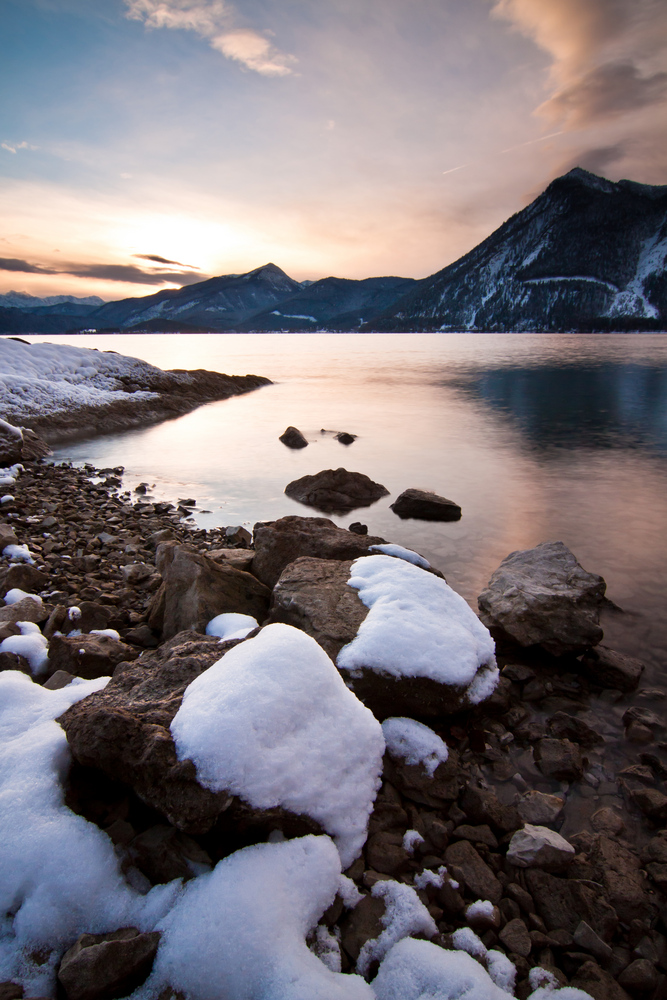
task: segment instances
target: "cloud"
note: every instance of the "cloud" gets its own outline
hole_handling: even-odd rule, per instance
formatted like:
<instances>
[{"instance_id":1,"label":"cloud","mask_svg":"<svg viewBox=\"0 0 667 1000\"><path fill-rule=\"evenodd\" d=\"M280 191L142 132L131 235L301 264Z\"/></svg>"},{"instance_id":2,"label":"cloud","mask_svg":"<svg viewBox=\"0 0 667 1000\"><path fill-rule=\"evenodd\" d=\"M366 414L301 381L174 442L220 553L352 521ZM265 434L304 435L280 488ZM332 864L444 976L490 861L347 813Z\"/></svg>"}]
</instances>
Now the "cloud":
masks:
<instances>
[{"instance_id":1,"label":"cloud","mask_svg":"<svg viewBox=\"0 0 667 1000\"><path fill-rule=\"evenodd\" d=\"M522 33L531 38L552 57L549 81L552 93L537 109L538 114L575 128L593 125L660 103L667 97L667 74L659 71L667 48L667 4L662 0L518 0L495 0L491 13L508 20Z\"/></svg>"},{"instance_id":2,"label":"cloud","mask_svg":"<svg viewBox=\"0 0 667 1000\"><path fill-rule=\"evenodd\" d=\"M266 76L284 76L293 73L292 66L296 61L295 57L281 52L263 35L251 29L235 26L236 10L223 0L124 0L128 18L143 21L147 28L166 28L193 31L209 41L210 46L227 58L241 63L246 68Z\"/></svg>"},{"instance_id":3,"label":"cloud","mask_svg":"<svg viewBox=\"0 0 667 1000\"><path fill-rule=\"evenodd\" d=\"M135 258L147 260L158 263L167 264L198 271L200 269L193 265L186 265L176 261L167 259L161 256L152 254L132 254Z\"/></svg>"},{"instance_id":4,"label":"cloud","mask_svg":"<svg viewBox=\"0 0 667 1000\"><path fill-rule=\"evenodd\" d=\"M0 147L13 154L16 154L18 150L26 149L35 150L39 147L30 144L25 141L18 143L12 143L5 141L0 144Z\"/></svg>"},{"instance_id":5,"label":"cloud","mask_svg":"<svg viewBox=\"0 0 667 1000\"><path fill-rule=\"evenodd\" d=\"M56 269L14 258L0 258L0 271L6 271L50 275L66 274L78 277L138 284L159 285L169 283L185 285L204 280L205 276L198 274L185 274L180 272L162 271L147 272L134 265L88 264L71 263Z\"/></svg>"}]
</instances>

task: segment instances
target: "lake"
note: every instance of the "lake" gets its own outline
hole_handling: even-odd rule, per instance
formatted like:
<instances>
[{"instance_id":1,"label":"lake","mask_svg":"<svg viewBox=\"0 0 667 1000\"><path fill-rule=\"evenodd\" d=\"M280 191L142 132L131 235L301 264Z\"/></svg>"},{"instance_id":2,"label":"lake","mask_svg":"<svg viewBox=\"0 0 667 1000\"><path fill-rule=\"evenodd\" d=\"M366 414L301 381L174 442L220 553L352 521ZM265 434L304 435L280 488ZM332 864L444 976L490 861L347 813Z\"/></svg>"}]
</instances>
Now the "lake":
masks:
<instances>
[{"instance_id":1,"label":"lake","mask_svg":"<svg viewBox=\"0 0 667 1000\"><path fill-rule=\"evenodd\" d=\"M342 526L361 519L373 533L422 552L472 605L494 569L509 552L559 538L571 548L585 569L604 575L610 598L627 612L605 623L607 643L648 661L647 682L667 684L667 616L664 611L667 556L667 335L396 334L94 335L31 338L113 350L145 359L162 368L206 368L233 374L267 375L275 384L244 396L203 406L189 415L144 429L58 447L55 460L88 461L100 467L124 465L126 489L148 481L155 499L197 498L196 521L203 526L255 523L289 514L316 514L283 495L288 481L339 465L365 474L386 486L391 495L370 506L334 520ZM460 522L440 524L398 519L388 507L409 486L430 489L457 502L464 512ZM289 424L297 426L311 443L300 451L290 451L277 438ZM345 447L321 429L359 435L353 444Z\"/></svg>"}]
</instances>

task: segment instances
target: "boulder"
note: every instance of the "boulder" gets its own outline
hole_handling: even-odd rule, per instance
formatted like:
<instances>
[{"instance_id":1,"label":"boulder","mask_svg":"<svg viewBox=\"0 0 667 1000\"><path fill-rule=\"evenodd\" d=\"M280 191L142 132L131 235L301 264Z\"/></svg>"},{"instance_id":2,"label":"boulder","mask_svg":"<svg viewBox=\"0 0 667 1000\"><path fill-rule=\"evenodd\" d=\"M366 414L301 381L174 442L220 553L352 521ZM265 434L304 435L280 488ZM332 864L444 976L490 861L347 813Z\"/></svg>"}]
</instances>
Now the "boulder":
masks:
<instances>
[{"instance_id":1,"label":"boulder","mask_svg":"<svg viewBox=\"0 0 667 1000\"><path fill-rule=\"evenodd\" d=\"M618 918L616 912L605 899L602 887L594 887L593 883L571 878L561 878L538 869L528 869L525 873L525 884L534 902L536 911L545 923L548 931L563 929L573 935L581 920L584 920L607 943L612 937L618 925Z\"/></svg>"},{"instance_id":2,"label":"boulder","mask_svg":"<svg viewBox=\"0 0 667 1000\"><path fill-rule=\"evenodd\" d=\"M561 781L568 781L579 780L583 774L583 761L578 747L568 739L554 739L546 737L536 741L534 754L537 766L544 776Z\"/></svg>"},{"instance_id":3,"label":"boulder","mask_svg":"<svg viewBox=\"0 0 667 1000\"><path fill-rule=\"evenodd\" d=\"M529 956L532 946L531 939L526 925L522 919L518 917L507 922L498 935L500 940L509 952L520 955L525 958Z\"/></svg>"},{"instance_id":4,"label":"boulder","mask_svg":"<svg viewBox=\"0 0 667 1000\"><path fill-rule=\"evenodd\" d=\"M604 887L606 898L625 922L635 919L644 919L650 916L653 909L638 855L617 839L602 835L597 835L593 838L591 850L588 855L588 862L592 869L592 878Z\"/></svg>"},{"instance_id":5,"label":"boulder","mask_svg":"<svg viewBox=\"0 0 667 1000\"><path fill-rule=\"evenodd\" d=\"M23 435L21 429L12 425L4 420L0 420L0 466L6 467L22 461Z\"/></svg>"},{"instance_id":6,"label":"boulder","mask_svg":"<svg viewBox=\"0 0 667 1000\"><path fill-rule=\"evenodd\" d=\"M431 776L422 764L408 764L402 759L392 757L388 751L384 759L384 777L406 798L415 803L438 809L442 809L458 797L462 783L458 753L450 748L447 761L439 763Z\"/></svg>"},{"instance_id":7,"label":"boulder","mask_svg":"<svg viewBox=\"0 0 667 1000\"><path fill-rule=\"evenodd\" d=\"M294 449L300 449L305 447L309 444L307 440L300 430L290 424L279 438L280 441L288 447Z\"/></svg>"},{"instance_id":8,"label":"boulder","mask_svg":"<svg viewBox=\"0 0 667 1000\"><path fill-rule=\"evenodd\" d=\"M461 517L461 507L452 501L432 492L412 488L402 492L389 508L402 519L411 518L432 521L458 521Z\"/></svg>"},{"instance_id":9,"label":"boulder","mask_svg":"<svg viewBox=\"0 0 667 1000\"><path fill-rule=\"evenodd\" d=\"M269 613L269 621L289 624L304 631L315 639L335 662L339 650L354 638L362 621L367 617L368 609L359 598L357 590L348 585L351 567L351 561L322 559L305 556L298 558L286 566L274 588Z\"/></svg>"},{"instance_id":10,"label":"boulder","mask_svg":"<svg viewBox=\"0 0 667 1000\"><path fill-rule=\"evenodd\" d=\"M350 445L356 440L357 436L352 434L348 432L340 431L335 434L335 437L338 442L346 445Z\"/></svg>"},{"instance_id":11,"label":"boulder","mask_svg":"<svg viewBox=\"0 0 667 1000\"><path fill-rule=\"evenodd\" d=\"M558 796L534 790L528 790L522 795L517 804L518 813L524 822L540 826L547 823L553 823L561 813L565 804L563 799Z\"/></svg>"},{"instance_id":12,"label":"boulder","mask_svg":"<svg viewBox=\"0 0 667 1000\"><path fill-rule=\"evenodd\" d=\"M370 544L384 544L382 537L366 535L362 536L338 527L329 518L296 516L292 515L270 522L258 522L254 528L254 541L255 555L252 562L251 572L268 587L273 588L287 565L302 555L321 559L338 560L351 560L367 555Z\"/></svg>"},{"instance_id":13,"label":"boulder","mask_svg":"<svg viewBox=\"0 0 667 1000\"><path fill-rule=\"evenodd\" d=\"M151 601L148 614L148 625L161 632L164 639L169 639L184 630L193 629L203 633L209 621L221 613L243 613L263 621L267 614L270 596L269 590L251 574L237 569L230 564L217 562L198 552L190 546L169 541L159 545L156 556L156 566L162 577L162 583Z\"/></svg>"},{"instance_id":14,"label":"boulder","mask_svg":"<svg viewBox=\"0 0 667 1000\"><path fill-rule=\"evenodd\" d=\"M124 661L133 661L139 656L138 650L108 635L96 635L84 634L79 636L52 635L49 644L49 674L61 670L78 677L89 679L112 675L118 664Z\"/></svg>"},{"instance_id":15,"label":"boulder","mask_svg":"<svg viewBox=\"0 0 667 1000\"><path fill-rule=\"evenodd\" d=\"M6 523L0 523L0 552L2 552L6 546L18 544L18 539L12 527Z\"/></svg>"},{"instance_id":16,"label":"boulder","mask_svg":"<svg viewBox=\"0 0 667 1000\"><path fill-rule=\"evenodd\" d=\"M17 588L29 593L37 592L46 588L50 582L48 575L34 566L24 562L11 564L4 577L0 591L3 596L10 590Z\"/></svg>"},{"instance_id":17,"label":"boulder","mask_svg":"<svg viewBox=\"0 0 667 1000\"><path fill-rule=\"evenodd\" d=\"M288 484L284 491L291 499L326 512L345 512L370 505L390 493L384 486L373 481L366 475L341 468L334 470L324 470L314 475L305 476Z\"/></svg>"},{"instance_id":18,"label":"boulder","mask_svg":"<svg viewBox=\"0 0 667 1000\"><path fill-rule=\"evenodd\" d=\"M598 621L607 585L602 577L585 571L563 542L547 542L530 549L511 553L494 573L478 600L482 621L491 629L496 629L524 647L538 645L554 656L581 652L599 643L604 635Z\"/></svg>"},{"instance_id":19,"label":"boulder","mask_svg":"<svg viewBox=\"0 0 667 1000\"><path fill-rule=\"evenodd\" d=\"M25 621L31 622L36 624L47 619L52 609L49 605L44 604L40 598L26 597L15 603L0 608L0 624L7 624Z\"/></svg>"},{"instance_id":20,"label":"boulder","mask_svg":"<svg viewBox=\"0 0 667 1000\"><path fill-rule=\"evenodd\" d=\"M461 840L449 845L445 852L445 858L448 868L457 881L463 882L470 892L477 898L490 901L494 904L498 904L502 895L502 886L491 869L483 860L471 843L466 840Z\"/></svg>"},{"instance_id":21,"label":"boulder","mask_svg":"<svg viewBox=\"0 0 667 1000\"><path fill-rule=\"evenodd\" d=\"M521 818L517 810L514 806L501 803L494 791L490 789L483 789L469 784L461 800L461 807L469 820L477 824L487 824L497 829L503 833L511 832L519 828L522 824Z\"/></svg>"},{"instance_id":22,"label":"boulder","mask_svg":"<svg viewBox=\"0 0 667 1000\"><path fill-rule=\"evenodd\" d=\"M611 688L625 692L629 692L636 689L646 665L640 660L615 651L604 645L599 645L594 649L589 649L581 659L582 668L591 681L602 688Z\"/></svg>"},{"instance_id":23,"label":"boulder","mask_svg":"<svg viewBox=\"0 0 667 1000\"><path fill-rule=\"evenodd\" d=\"M630 1000L629 994L619 985L611 974L603 969L594 961L589 961L581 965L576 974L570 981L570 986L583 991L596 1000Z\"/></svg>"},{"instance_id":24,"label":"boulder","mask_svg":"<svg viewBox=\"0 0 667 1000\"><path fill-rule=\"evenodd\" d=\"M574 859L575 849L561 835L546 827L527 824L521 830L517 830L512 836L507 853L507 861L516 867L527 868L540 868L546 871L557 872L566 870Z\"/></svg>"},{"instance_id":25,"label":"boulder","mask_svg":"<svg viewBox=\"0 0 667 1000\"><path fill-rule=\"evenodd\" d=\"M46 442L42 439L32 430L28 428L22 428L23 442L21 454L23 461L34 461L42 458L51 455L52 451Z\"/></svg>"},{"instance_id":26,"label":"boulder","mask_svg":"<svg viewBox=\"0 0 667 1000\"><path fill-rule=\"evenodd\" d=\"M562 711L558 711L548 721L547 726L550 736L557 739L566 739L585 748L591 748L604 742L603 737L583 721Z\"/></svg>"},{"instance_id":27,"label":"boulder","mask_svg":"<svg viewBox=\"0 0 667 1000\"><path fill-rule=\"evenodd\" d=\"M62 958L57 977L64 990L68 1000L111 1000L129 995L146 979L152 967L160 939L159 932L141 932L135 928L124 928L107 934L83 934Z\"/></svg>"}]
</instances>

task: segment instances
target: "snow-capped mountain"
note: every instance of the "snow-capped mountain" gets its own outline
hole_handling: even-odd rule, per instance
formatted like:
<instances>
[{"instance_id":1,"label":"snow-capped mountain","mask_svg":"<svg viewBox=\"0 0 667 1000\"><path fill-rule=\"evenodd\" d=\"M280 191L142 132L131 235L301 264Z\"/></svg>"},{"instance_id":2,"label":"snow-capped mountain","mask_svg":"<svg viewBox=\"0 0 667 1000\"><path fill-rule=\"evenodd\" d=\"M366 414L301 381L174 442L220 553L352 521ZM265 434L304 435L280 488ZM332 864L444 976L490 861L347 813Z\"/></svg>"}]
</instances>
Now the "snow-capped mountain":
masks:
<instances>
[{"instance_id":1,"label":"snow-capped mountain","mask_svg":"<svg viewBox=\"0 0 667 1000\"><path fill-rule=\"evenodd\" d=\"M564 331L665 329L667 325L667 186L648 186L625 180L615 183L577 168L557 179L528 207L516 214L467 255L428 278L384 314L362 327L367 330Z\"/></svg>"},{"instance_id":2,"label":"snow-capped mountain","mask_svg":"<svg viewBox=\"0 0 667 1000\"><path fill-rule=\"evenodd\" d=\"M68 306L73 305L79 307L89 307L88 312L104 304L104 300L98 296L78 297L67 295L59 295L43 297L34 296L28 293L12 291L0 295L0 307L7 308L19 308L26 312L53 307Z\"/></svg>"}]
</instances>

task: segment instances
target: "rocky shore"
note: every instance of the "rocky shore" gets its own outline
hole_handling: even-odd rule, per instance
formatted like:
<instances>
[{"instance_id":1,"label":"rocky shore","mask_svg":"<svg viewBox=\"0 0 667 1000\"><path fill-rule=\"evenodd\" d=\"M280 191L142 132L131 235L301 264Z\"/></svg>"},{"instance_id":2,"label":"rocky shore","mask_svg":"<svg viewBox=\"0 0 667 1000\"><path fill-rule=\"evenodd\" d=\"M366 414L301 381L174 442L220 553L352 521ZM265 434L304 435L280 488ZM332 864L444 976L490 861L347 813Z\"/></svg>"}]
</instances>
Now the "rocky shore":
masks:
<instances>
[{"instance_id":1,"label":"rocky shore","mask_svg":"<svg viewBox=\"0 0 667 1000\"><path fill-rule=\"evenodd\" d=\"M507 557L480 598L481 622L424 559L384 540L339 529L325 517L291 517L256 525L253 535L238 526L201 530L189 520L191 503L170 504L122 491L122 470L49 464L38 456L5 475L1 511L0 675L6 857L25 858L31 874L0 882L7 916L0 938L0 999L63 995L69 1000L110 1000L114 997L246 997L403 1000L460 997L463 975L470 1000L559 997L563 1000L665 1000L667 996L667 855L663 691L641 688L642 664L604 647L599 619L606 602L603 579L583 570L561 542ZM83 890L62 857L77 845L85 871L91 830L100 853ZM36 761L30 778L11 779L42 743L38 706L57 751ZM39 796L38 777L54 772L51 794L63 836ZM434 672L430 640L457 671ZM457 628L438 633L443 601ZM197 740L210 724L222 748ZM198 924L199 899L209 923Z\"/></svg>"}]
</instances>

